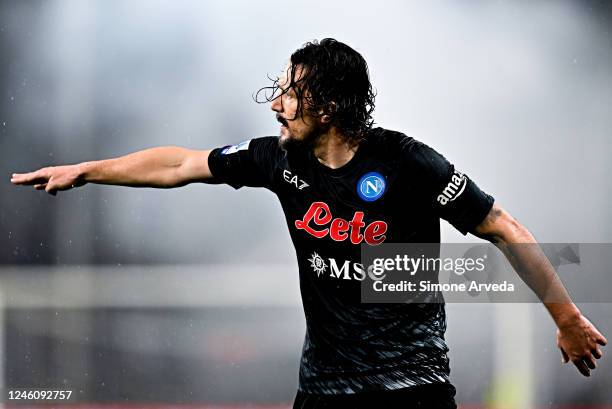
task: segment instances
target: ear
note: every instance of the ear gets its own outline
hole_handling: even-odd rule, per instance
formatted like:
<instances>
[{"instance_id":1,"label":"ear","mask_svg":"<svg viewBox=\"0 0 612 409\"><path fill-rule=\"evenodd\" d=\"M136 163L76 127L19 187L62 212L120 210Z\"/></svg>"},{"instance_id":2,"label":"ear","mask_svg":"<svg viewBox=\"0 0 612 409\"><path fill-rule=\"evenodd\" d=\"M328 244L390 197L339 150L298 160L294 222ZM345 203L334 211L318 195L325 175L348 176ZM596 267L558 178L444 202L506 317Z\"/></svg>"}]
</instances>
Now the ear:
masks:
<instances>
[{"instance_id":1,"label":"ear","mask_svg":"<svg viewBox=\"0 0 612 409\"><path fill-rule=\"evenodd\" d=\"M330 102L326 109L322 109L320 113L321 115L322 113L321 119L322 123L328 124L331 120L331 114L335 112L337 108L337 104L333 101L331 102Z\"/></svg>"}]
</instances>

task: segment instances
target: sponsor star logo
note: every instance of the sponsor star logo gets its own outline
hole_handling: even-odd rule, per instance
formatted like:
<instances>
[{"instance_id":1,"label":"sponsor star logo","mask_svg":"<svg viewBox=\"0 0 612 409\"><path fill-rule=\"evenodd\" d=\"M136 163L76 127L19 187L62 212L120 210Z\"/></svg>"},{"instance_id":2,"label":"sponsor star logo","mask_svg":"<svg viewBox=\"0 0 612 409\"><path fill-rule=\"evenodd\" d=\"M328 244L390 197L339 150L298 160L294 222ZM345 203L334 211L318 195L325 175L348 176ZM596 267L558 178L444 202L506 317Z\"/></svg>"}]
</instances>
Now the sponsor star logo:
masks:
<instances>
[{"instance_id":1,"label":"sponsor star logo","mask_svg":"<svg viewBox=\"0 0 612 409\"><path fill-rule=\"evenodd\" d=\"M310 261L312 269L317 273L317 276L319 276L326 271L327 267L327 265L321 256L319 255L315 252L313 252L310 259L307 260Z\"/></svg>"}]
</instances>

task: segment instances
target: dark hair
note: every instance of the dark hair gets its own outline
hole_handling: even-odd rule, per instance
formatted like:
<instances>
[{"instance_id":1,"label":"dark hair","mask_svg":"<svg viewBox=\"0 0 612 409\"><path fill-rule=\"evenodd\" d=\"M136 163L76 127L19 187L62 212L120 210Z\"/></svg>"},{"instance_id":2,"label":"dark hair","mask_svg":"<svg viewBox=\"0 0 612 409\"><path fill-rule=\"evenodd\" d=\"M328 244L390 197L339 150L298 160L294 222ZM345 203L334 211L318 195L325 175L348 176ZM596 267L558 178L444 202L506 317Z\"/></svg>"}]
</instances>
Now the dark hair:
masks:
<instances>
[{"instance_id":1,"label":"dark hair","mask_svg":"<svg viewBox=\"0 0 612 409\"><path fill-rule=\"evenodd\" d=\"M307 43L293 53L290 58L290 81L284 92L279 86L279 78L270 78L273 82L272 86L261 88L255 95L255 100L261 103L270 102L292 88L297 95L298 105L296 116L299 116L304 108L314 117L329 116L331 124L340 128L350 144L356 144L365 137L365 132L372 127L375 95L371 85L366 61L359 53L347 45L331 38L325 38L319 42L315 40ZM296 81L296 66L302 67L302 76ZM308 102L308 106L303 108L302 97ZM257 98L264 91L264 101ZM271 95L267 96L267 90L271 90Z\"/></svg>"}]
</instances>

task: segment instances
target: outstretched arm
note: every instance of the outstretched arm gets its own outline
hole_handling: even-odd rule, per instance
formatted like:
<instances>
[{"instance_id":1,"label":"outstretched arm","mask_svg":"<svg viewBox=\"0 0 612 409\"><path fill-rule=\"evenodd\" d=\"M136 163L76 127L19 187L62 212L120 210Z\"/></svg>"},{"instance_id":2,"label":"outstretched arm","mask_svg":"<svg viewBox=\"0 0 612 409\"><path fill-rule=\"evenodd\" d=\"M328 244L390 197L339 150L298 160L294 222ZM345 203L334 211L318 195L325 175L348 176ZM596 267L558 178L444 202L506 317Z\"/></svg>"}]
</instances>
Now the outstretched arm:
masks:
<instances>
[{"instance_id":1,"label":"outstretched arm","mask_svg":"<svg viewBox=\"0 0 612 409\"><path fill-rule=\"evenodd\" d=\"M144 150L120 157L111 159L87 162L71 165L47 167L28 173L12 175L11 182L17 185L32 185L39 190L43 189L48 193L55 195L59 191L66 190L89 183L142 187L169 188L182 186L194 182L205 182L210 181L212 175L208 166L208 156L211 150L191 150L179 147L169 146L163 146Z\"/></svg>"},{"instance_id":2,"label":"outstretched arm","mask_svg":"<svg viewBox=\"0 0 612 409\"><path fill-rule=\"evenodd\" d=\"M490 241L500 249L508 259L516 271L542 301L558 327L557 336L557 344L562 354L562 362L566 363L571 360L581 373L586 376L590 376L590 370L596 368L596 359L602 358L602 352L599 345L607 345L607 340L581 313L569 296L555 270L531 233L506 211L495 203L487 216L475 229L472 233L477 236ZM519 243L531 243L531 245L514 245Z\"/></svg>"}]
</instances>

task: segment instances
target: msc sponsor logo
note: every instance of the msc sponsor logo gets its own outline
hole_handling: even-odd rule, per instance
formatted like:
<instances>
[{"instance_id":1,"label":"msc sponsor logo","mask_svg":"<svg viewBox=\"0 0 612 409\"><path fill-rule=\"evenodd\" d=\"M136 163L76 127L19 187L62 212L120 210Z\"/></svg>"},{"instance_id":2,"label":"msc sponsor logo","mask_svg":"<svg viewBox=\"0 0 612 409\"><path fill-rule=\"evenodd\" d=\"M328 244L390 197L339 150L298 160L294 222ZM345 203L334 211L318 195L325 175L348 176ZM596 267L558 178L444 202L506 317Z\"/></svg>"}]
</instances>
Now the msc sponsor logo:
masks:
<instances>
[{"instance_id":1,"label":"msc sponsor logo","mask_svg":"<svg viewBox=\"0 0 612 409\"><path fill-rule=\"evenodd\" d=\"M327 261L325 260L314 251L310 259L311 267L318 277L320 277L328 272L329 267L329 276L336 279L353 280L363 281L366 277L367 272L362 263L353 262L349 260L344 260L341 265L333 258L327 258Z\"/></svg>"},{"instance_id":2,"label":"msc sponsor logo","mask_svg":"<svg viewBox=\"0 0 612 409\"><path fill-rule=\"evenodd\" d=\"M437 197L437 201L444 206L449 202L453 201L462 194L466 187L467 183L467 177L459 171L455 170L452 176L450 181L443 190Z\"/></svg>"},{"instance_id":3,"label":"msc sponsor logo","mask_svg":"<svg viewBox=\"0 0 612 409\"><path fill-rule=\"evenodd\" d=\"M315 252L313 252L310 259L307 260L311 262L311 267L317 274L317 276L319 276L326 271L327 267L326 263L321 256L320 256Z\"/></svg>"},{"instance_id":4,"label":"msc sponsor logo","mask_svg":"<svg viewBox=\"0 0 612 409\"><path fill-rule=\"evenodd\" d=\"M322 239L328 235L335 241L343 241L349 239L352 244L359 244L364 241L368 244L373 245L378 245L386 240L387 222L378 220L372 222L366 226L364 222L364 212L360 211L355 212L352 219L350 221L340 218L333 218L329 206L324 202L313 202L308 209L302 219L295 221L295 226L298 230L302 230L316 238Z\"/></svg>"},{"instance_id":5,"label":"msc sponsor logo","mask_svg":"<svg viewBox=\"0 0 612 409\"><path fill-rule=\"evenodd\" d=\"M386 183L384 177L380 173L376 172L370 172L363 175L359 180L357 184L357 192L359 196L362 200L370 202L376 200L382 196L384 192L386 187Z\"/></svg>"}]
</instances>

